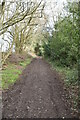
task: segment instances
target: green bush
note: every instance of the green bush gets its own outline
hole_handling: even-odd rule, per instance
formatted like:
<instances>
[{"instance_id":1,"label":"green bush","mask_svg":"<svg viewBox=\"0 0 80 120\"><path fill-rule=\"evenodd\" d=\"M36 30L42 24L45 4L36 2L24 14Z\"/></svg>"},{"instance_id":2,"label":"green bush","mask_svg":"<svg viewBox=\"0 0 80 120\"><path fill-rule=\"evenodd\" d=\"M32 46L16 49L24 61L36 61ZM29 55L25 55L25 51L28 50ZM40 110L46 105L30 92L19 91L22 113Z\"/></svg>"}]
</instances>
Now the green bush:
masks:
<instances>
[{"instance_id":1,"label":"green bush","mask_svg":"<svg viewBox=\"0 0 80 120\"><path fill-rule=\"evenodd\" d=\"M42 50L41 45L40 45L37 43L34 49L36 54L36 55L41 56L42 56Z\"/></svg>"},{"instance_id":2,"label":"green bush","mask_svg":"<svg viewBox=\"0 0 80 120\"><path fill-rule=\"evenodd\" d=\"M44 55L50 58L52 59L50 60L58 60L60 63L61 64L63 65L72 67L73 66L76 64L77 64L78 54L78 42L79 38L78 36L79 36L77 23L76 22L76 18L74 18L74 23L73 21L72 23L73 19L72 20L70 16L69 16L67 17L66 17L61 20L61 18L57 23L56 21L55 27L55 31L52 32L52 36L49 36L47 40L49 41L47 43L43 45L44 51Z\"/></svg>"}]
</instances>

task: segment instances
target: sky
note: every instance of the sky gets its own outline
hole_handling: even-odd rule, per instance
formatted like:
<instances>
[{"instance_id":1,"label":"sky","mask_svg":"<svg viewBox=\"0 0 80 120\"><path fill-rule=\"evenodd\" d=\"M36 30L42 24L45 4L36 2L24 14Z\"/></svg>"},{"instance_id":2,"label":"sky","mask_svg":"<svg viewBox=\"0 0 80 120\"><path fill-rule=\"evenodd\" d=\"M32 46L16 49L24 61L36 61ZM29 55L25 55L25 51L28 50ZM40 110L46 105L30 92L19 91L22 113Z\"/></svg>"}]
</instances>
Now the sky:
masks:
<instances>
[{"instance_id":1,"label":"sky","mask_svg":"<svg viewBox=\"0 0 80 120\"><path fill-rule=\"evenodd\" d=\"M50 23L50 24L53 28L53 16L55 20L56 21L58 14L62 11L64 6L63 7L63 2L66 6L67 2L66 0L45 0L48 2L46 3L47 5L45 9L47 15L48 15Z\"/></svg>"}]
</instances>

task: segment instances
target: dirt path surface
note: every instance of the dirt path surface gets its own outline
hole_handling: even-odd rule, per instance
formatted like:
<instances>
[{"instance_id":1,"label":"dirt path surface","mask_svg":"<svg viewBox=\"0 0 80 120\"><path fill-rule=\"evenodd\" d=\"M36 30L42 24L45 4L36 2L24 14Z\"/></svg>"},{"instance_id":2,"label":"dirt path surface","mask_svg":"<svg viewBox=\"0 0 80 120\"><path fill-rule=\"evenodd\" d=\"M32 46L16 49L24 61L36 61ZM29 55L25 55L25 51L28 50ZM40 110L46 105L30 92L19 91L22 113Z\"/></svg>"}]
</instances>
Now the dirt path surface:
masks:
<instances>
[{"instance_id":1,"label":"dirt path surface","mask_svg":"<svg viewBox=\"0 0 80 120\"><path fill-rule=\"evenodd\" d=\"M3 118L70 118L72 117L70 107L70 105L68 105L66 96L66 92L63 88L63 85L60 80L58 73L52 70L51 69L49 64L45 62L45 60L37 58L32 61L30 65L28 65L26 69L23 72L19 79L8 91L4 92L3 93Z\"/></svg>"}]
</instances>

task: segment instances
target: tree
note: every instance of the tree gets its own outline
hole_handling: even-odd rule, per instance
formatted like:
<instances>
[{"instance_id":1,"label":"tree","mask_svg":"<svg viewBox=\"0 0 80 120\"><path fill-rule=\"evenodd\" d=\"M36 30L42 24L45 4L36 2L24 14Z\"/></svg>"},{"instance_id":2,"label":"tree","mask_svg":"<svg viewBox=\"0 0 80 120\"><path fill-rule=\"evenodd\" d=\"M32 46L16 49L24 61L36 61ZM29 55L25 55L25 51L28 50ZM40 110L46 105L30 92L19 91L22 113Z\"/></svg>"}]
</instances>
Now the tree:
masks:
<instances>
[{"instance_id":1,"label":"tree","mask_svg":"<svg viewBox=\"0 0 80 120\"><path fill-rule=\"evenodd\" d=\"M15 45L15 51L18 53L22 51L23 51L23 49L26 43L27 39L30 35L31 32L30 32L32 28L35 28L33 27L37 25L37 24L32 22L33 20L34 22L36 18L38 19L42 17L42 13L44 6L44 4L42 0L41 1L36 3L36 1L33 2L31 1L28 2L27 0L27 3L20 1L22 2L15 2L17 3L12 2L8 4L6 2L5 7L4 16L5 18L1 27L0 28L0 34L1 36L4 32L4 34L8 32L9 33L12 40L12 42L10 39L10 44L11 44L10 48L7 50L9 50L6 56L5 57L4 59L3 57L3 61L7 60L5 58L7 58L11 52L12 48L13 50L13 45ZM14 7L14 11L13 13L13 9L11 13L11 9L12 5L16 5L15 9ZM7 10L7 15L8 15L6 18L6 8ZM26 6L27 4L27 8ZM12 30L14 31L11 31Z\"/></svg>"}]
</instances>

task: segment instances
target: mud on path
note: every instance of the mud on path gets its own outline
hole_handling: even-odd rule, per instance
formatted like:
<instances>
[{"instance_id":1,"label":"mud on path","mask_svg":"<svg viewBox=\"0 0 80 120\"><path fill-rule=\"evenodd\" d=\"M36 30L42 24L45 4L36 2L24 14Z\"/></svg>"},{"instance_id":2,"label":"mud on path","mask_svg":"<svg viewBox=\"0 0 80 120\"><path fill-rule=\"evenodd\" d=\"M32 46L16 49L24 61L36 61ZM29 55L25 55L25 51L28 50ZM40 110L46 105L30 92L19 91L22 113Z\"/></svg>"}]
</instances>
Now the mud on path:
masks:
<instances>
[{"instance_id":1,"label":"mud on path","mask_svg":"<svg viewBox=\"0 0 80 120\"><path fill-rule=\"evenodd\" d=\"M3 118L70 118L72 117L70 107L71 106L67 103L66 92L63 88L63 85L60 80L59 76L57 72L52 70L51 69L49 64L45 62L45 60L38 58L35 59L34 58L30 65L27 66L27 67L23 72L19 79L8 91L4 92L3 93L3 115L2 113Z\"/></svg>"}]
</instances>

